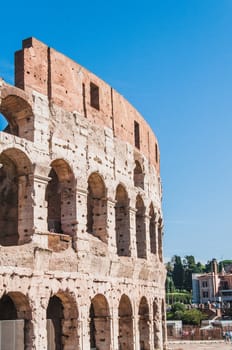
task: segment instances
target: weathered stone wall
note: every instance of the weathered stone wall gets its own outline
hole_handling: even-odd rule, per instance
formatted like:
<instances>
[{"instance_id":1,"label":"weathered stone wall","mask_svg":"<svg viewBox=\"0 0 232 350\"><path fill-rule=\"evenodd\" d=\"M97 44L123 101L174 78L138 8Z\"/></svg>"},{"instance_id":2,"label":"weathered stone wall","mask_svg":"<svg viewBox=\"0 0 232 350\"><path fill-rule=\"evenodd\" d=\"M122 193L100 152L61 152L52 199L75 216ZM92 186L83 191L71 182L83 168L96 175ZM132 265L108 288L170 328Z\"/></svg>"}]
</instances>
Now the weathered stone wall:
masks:
<instances>
[{"instance_id":1,"label":"weathered stone wall","mask_svg":"<svg viewBox=\"0 0 232 350\"><path fill-rule=\"evenodd\" d=\"M135 109L121 96L104 82L82 67L35 39L31 38L23 41L23 50L16 53L16 88L0 80L0 112L7 118L9 125L5 131L0 133L0 229L1 248L0 287L2 298L0 302L0 319L10 308L9 318L12 322L16 319L24 320L24 349L75 349L86 350L94 348L102 350L166 349L165 310L165 271L162 254L162 231L161 190L159 168L159 154L157 140L148 125ZM13 190L12 208L7 196ZM14 242L10 241L7 237L14 237Z\"/></svg>"}]
</instances>

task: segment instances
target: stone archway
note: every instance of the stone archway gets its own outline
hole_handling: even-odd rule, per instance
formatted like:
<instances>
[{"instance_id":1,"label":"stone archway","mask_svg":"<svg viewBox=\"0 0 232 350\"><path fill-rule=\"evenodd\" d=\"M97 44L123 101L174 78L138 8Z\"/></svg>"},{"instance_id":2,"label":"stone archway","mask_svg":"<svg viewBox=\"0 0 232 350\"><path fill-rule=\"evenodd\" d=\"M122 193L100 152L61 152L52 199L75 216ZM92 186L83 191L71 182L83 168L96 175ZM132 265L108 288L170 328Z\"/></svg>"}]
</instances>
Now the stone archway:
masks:
<instances>
[{"instance_id":1,"label":"stone archway","mask_svg":"<svg viewBox=\"0 0 232 350\"><path fill-rule=\"evenodd\" d=\"M139 306L139 336L140 350L150 350L150 327L149 308L147 300L145 297L142 297Z\"/></svg>"},{"instance_id":2,"label":"stone archway","mask_svg":"<svg viewBox=\"0 0 232 350\"><path fill-rule=\"evenodd\" d=\"M67 234L73 237L75 233L73 229L76 225L76 195L75 182L74 175L70 167L66 161L62 159L57 159L52 162L51 166L52 168L49 174L50 180L47 186L45 197L46 201L47 201L48 213L47 217L48 229L50 232Z\"/></svg>"},{"instance_id":3,"label":"stone archway","mask_svg":"<svg viewBox=\"0 0 232 350\"><path fill-rule=\"evenodd\" d=\"M108 239L107 238L106 226L107 218L107 209L106 190L104 182L101 176L97 172L90 175L88 180L88 184L87 207L87 232L92 234L97 237L104 242L107 243Z\"/></svg>"},{"instance_id":4,"label":"stone archway","mask_svg":"<svg viewBox=\"0 0 232 350\"><path fill-rule=\"evenodd\" d=\"M116 238L117 250L117 254L120 256L129 256L131 255L130 248L130 232L129 209L129 202L128 195L125 189L122 185L118 185L116 190L116 194L115 217Z\"/></svg>"},{"instance_id":5,"label":"stone archway","mask_svg":"<svg viewBox=\"0 0 232 350\"><path fill-rule=\"evenodd\" d=\"M47 309L47 332L48 350L80 350L79 344L78 323L78 311L76 303L74 299L70 294L62 292L58 292L50 298L49 303Z\"/></svg>"},{"instance_id":6,"label":"stone archway","mask_svg":"<svg viewBox=\"0 0 232 350\"><path fill-rule=\"evenodd\" d=\"M108 303L104 295L98 294L92 299L89 312L90 324L90 349L106 350L110 350L111 338L111 321L109 307Z\"/></svg>"},{"instance_id":7,"label":"stone archway","mask_svg":"<svg viewBox=\"0 0 232 350\"><path fill-rule=\"evenodd\" d=\"M31 175L32 175L32 164L25 154L21 151L15 148L11 148L4 151L0 154L0 234L0 244L6 246L21 244L28 242L31 239L33 227L33 210L32 195L33 187Z\"/></svg>"},{"instance_id":8,"label":"stone archway","mask_svg":"<svg viewBox=\"0 0 232 350\"><path fill-rule=\"evenodd\" d=\"M31 141L34 141L34 116L31 104L27 95L24 91L15 87L4 84L2 89L0 92L1 101L0 99L0 112L8 122L8 125L4 131L11 134L24 138Z\"/></svg>"},{"instance_id":9,"label":"stone archway","mask_svg":"<svg viewBox=\"0 0 232 350\"><path fill-rule=\"evenodd\" d=\"M8 349L15 350L22 349L27 350L31 349L32 343L32 329L33 329L31 320L32 316L31 309L27 297L23 294L19 292L9 292L8 294L4 294L0 300L0 349Z\"/></svg>"},{"instance_id":10,"label":"stone archway","mask_svg":"<svg viewBox=\"0 0 232 350\"><path fill-rule=\"evenodd\" d=\"M140 195L137 195L136 200L136 239L137 253L137 257L140 258L147 258L146 248L146 244L145 217L145 208L144 203Z\"/></svg>"},{"instance_id":11,"label":"stone archway","mask_svg":"<svg viewBox=\"0 0 232 350\"><path fill-rule=\"evenodd\" d=\"M124 294L121 298L119 304L118 312L119 324L119 331L118 342L119 350L132 350L134 349L134 345L133 324L133 313L130 298Z\"/></svg>"},{"instance_id":12,"label":"stone archway","mask_svg":"<svg viewBox=\"0 0 232 350\"><path fill-rule=\"evenodd\" d=\"M153 331L154 339L153 337L154 345L154 349L160 349L160 328L159 330L160 322L160 315L158 302L156 299L153 303Z\"/></svg>"}]
</instances>

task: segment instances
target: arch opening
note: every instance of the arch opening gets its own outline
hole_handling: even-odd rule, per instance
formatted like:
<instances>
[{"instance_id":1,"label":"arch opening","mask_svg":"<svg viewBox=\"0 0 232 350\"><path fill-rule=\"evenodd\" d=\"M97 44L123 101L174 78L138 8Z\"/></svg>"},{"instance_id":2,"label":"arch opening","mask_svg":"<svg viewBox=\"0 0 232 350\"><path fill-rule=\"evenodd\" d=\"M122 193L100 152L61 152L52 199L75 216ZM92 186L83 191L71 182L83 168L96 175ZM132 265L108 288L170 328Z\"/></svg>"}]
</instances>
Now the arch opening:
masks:
<instances>
[{"instance_id":1,"label":"arch opening","mask_svg":"<svg viewBox=\"0 0 232 350\"><path fill-rule=\"evenodd\" d=\"M118 311L119 324L119 328L118 345L120 350L126 349L129 350L133 350L134 348L133 324L133 315L132 308L130 300L127 295L122 295L121 299L120 299Z\"/></svg>"},{"instance_id":2,"label":"arch opening","mask_svg":"<svg viewBox=\"0 0 232 350\"><path fill-rule=\"evenodd\" d=\"M92 234L97 237L105 243L108 241L107 236L107 232L106 228L107 224L107 210L106 189L103 180L99 174L94 173L90 175L88 180L88 184L87 207L87 232Z\"/></svg>"},{"instance_id":3,"label":"arch opening","mask_svg":"<svg viewBox=\"0 0 232 350\"><path fill-rule=\"evenodd\" d=\"M23 152L12 148L5 151L0 154L0 233L1 231L0 240L0 244L4 246L8 246L26 243L31 239L33 223L33 209L31 192L32 193L32 185L30 177L32 170L30 161Z\"/></svg>"},{"instance_id":4,"label":"arch opening","mask_svg":"<svg viewBox=\"0 0 232 350\"><path fill-rule=\"evenodd\" d=\"M143 350L150 350L150 331L149 326L150 322L149 315L149 307L147 301L145 297L142 297L139 307L139 335L140 349Z\"/></svg>"},{"instance_id":5,"label":"arch opening","mask_svg":"<svg viewBox=\"0 0 232 350\"><path fill-rule=\"evenodd\" d=\"M31 345L31 339L33 331L33 328L31 320L32 316L30 306L26 296L21 293L17 292L9 292L8 294L4 294L0 300L0 335L1 333L0 341L0 345L1 349L10 349L14 350L23 349L29 349Z\"/></svg>"},{"instance_id":6,"label":"arch opening","mask_svg":"<svg viewBox=\"0 0 232 350\"><path fill-rule=\"evenodd\" d=\"M74 298L66 293L60 292L50 298L47 309L47 336L48 350L62 350L66 348L66 347L71 350L79 350L78 318L78 312L76 304Z\"/></svg>"},{"instance_id":7,"label":"arch opening","mask_svg":"<svg viewBox=\"0 0 232 350\"><path fill-rule=\"evenodd\" d=\"M111 339L111 332L110 315L108 303L106 299L103 295L99 294L92 299L89 312L89 316L90 344L90 349L96 349L103 350L110 349Z\"/></svg>"},{"instance_id":8,"label":"arch opening","mask_svg":"<svg viewBox=\"0 0 232 350\"><path fill-rule=\"evenodd\" d=\"M118 185L116 191L116 195L115 216L116 238L117 250L117 254L120 256L131 256L130 245L131 244L130 239L130 229L129 206L129 201L128 196L126 191L122 185Z\"/></svg>"},{"instance_id":9,"label":"arch opening","mask_svg":"<svg viewBox=\"0 0 232 350\"><path fill-rule=\"evenodd\" d=\"M138 195L136 199L136 239L137 253L137 257L146 259L147 258L146 247L146 239L145 220L145 208L144 203L141 197L141 196Z\"/></svg>"},{"instance_id":10,"label":"arch opening","mask_svg":"<svg viewBox=\"0 0 232 350\"><path fill-rule=\"evenodd\" d=\"M5 95L2 99L0 107L0 112L3 117L4 124L8 123L5 127L4 132L17 136L25 138L28 140L33 141L34 139L34 116L31 105L29 104L27 100L22 97L17 95L14 87L11 87L11 92L7 93L7 90L2 94ZM12 88L14 91L13 93Z\"/></svg>"},{"instance_id":11,"label":"arch opening","mask_svg":"<svg viewBox=\"0 0 232 350\"><path fill-rule=\"evenodd\" d=\"M47 202L47 219L48 231L56 233L62 233L67 234L73 237L75 233L74 229L76 221L76 196L74 175L69 165L63 159L59 159L52 162L51 167L52 167L49 176L50 180L47 186L46 190L45 199Z\"/></svg>"}]
</instances>

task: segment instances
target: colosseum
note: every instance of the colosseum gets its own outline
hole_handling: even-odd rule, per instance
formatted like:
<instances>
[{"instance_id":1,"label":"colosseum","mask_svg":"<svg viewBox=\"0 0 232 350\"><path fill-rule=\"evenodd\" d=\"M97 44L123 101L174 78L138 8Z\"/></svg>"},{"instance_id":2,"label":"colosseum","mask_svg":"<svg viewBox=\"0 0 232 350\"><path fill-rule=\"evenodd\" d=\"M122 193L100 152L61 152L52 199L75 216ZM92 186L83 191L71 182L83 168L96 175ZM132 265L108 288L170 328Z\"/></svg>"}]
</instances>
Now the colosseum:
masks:
<instances>
[{"instance_id":1,"label":"colosseum","mask_svg":"<svg viewBox=\"0 0 232 350\"><path fill-rule=\"evenodd\" d=\"M126 99L98 77L70 59L34 38L23 40L22 49L15 53L15 85L10 85L0 78L0 112L8 122L6 129L0 132L0 292L0 350L91 350L139 350L166 349L165 288L166 271L163 261L162 245L163 223L161 204L160 157L157 139L144 119Z\"/></svg>"}]
</instances>

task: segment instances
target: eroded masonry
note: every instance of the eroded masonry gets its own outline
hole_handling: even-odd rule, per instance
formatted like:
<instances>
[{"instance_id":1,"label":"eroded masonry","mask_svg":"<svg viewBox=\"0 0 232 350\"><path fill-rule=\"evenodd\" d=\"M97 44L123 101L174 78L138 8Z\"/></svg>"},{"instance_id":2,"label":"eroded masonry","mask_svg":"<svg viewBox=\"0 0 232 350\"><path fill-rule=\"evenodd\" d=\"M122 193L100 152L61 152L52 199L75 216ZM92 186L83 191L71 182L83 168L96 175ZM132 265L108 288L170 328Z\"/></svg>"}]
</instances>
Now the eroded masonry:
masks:
<instances>
[{"instance_id":1,"label":"eroded masonry","mask_svg":"<svg viewBox=\"0 0 232 350\"><path fill-rule=\"evenodd\" d=\"M165 270L162 254L162 232L161 189L159 169L159 149L156 137L141 115L117 92L89 71L51 48L33 38L23 40L23 49L15 53L15 87L0 79L0 112L8 121L8 127L0 133L0 268L0 323L1 349L72 350L139 350L166 349L165 304Z\"/></svg>"}]
</instances>

